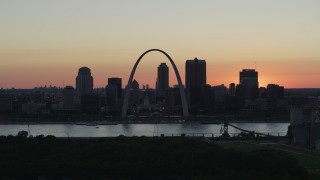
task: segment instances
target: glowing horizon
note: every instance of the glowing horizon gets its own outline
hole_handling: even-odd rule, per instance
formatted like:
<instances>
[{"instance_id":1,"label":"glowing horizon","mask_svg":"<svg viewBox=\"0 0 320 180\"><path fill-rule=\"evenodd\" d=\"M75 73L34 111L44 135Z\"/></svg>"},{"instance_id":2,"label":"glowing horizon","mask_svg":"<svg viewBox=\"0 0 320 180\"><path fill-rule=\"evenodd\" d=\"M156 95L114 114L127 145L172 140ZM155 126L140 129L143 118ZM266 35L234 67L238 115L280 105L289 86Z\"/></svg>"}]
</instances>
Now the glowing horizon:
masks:
<instances>
[{"instance_id":1,"label":"glowing horizon","mask_svg":"<svg viewBox=\"0 0 320 180\"><path fill-rule=\"evenodd\" d=\"M256 68L259 73L259 84L264 87L268 84L278 84L287 88L320 88L320 26L318 22L320 15L319 7L320 1L312 0L307 1L291 0L278 1L274 0L266 1L244 0L240 2L236 0L217 1L205 0L198 2L190 0L184 0L151 2L146 0L136 1L124 0L115 2L98 0L94 1L76 0L65 1L32 0L28 1L0 1L0 22L2 22L0 34L0 88L30 88L48 85L57 86L70 85L75 86L75 80L79 68L85 66L90 68L93 76L95 87L105 87L109 77L122 77L124 87L132 68L137 58L145 51L152 48L158 48L168 52L175 62L181 75L183 83L185 78L185 61L196 57L207 60L207 84L214 85L239 83L239 72L243 69L254 69L256 63ZM144 58L139 66L135 77L140 85L149 84L151 88L155 86L157 66L162 62L166 62L169 66L171 86L176 83L171 66L163 55L156 53L151 53Z\"/></svg>"}]
</instances>

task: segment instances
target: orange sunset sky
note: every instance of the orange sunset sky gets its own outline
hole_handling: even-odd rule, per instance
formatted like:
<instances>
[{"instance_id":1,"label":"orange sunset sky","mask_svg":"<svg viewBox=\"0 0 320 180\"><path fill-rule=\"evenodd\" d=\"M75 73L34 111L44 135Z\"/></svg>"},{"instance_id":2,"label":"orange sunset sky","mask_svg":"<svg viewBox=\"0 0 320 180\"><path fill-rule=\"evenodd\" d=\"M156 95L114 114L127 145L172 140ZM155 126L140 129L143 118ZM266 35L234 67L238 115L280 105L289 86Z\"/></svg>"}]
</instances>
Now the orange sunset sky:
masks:
<instances>
[{"instance_id":1,"label":"orange sunset sky","mask_svg":"<svg viewBox=\"0 0 320 180\"><path fill-rule=\"evenodd\" d=\"M190 0L164 0L160 1L140 0L121 0L117 1L99 0L86 1L82 0L55 1L49 0L0 0L0 88L31 88L37 86L51 85L56 86L71 85L75 86L75 78L80 67L85 66L91 68L95 87L104 87L107 83L107 77L123 77L123 86L127 81L132 67L139 56L145 51L152 48L158 48L167 52L174 60L180 72L183 82L185 75L185 60L194 58L205 59L207 63L207 83L213 85L239 83L239 70L246 68L256 68L259 73L259 82L261 87L271 83L279 84L287 88L320 88L320 1L314 0L270 0L266 1L250 0L202 0L198 1ZM153 51L145 57L138 68L135 77L141 85L148 83L151 87L155 86L157 66L162 62L169 63L165 56ZM170 65L170 85L177 83Z\"/></svg>"}]
</instances>

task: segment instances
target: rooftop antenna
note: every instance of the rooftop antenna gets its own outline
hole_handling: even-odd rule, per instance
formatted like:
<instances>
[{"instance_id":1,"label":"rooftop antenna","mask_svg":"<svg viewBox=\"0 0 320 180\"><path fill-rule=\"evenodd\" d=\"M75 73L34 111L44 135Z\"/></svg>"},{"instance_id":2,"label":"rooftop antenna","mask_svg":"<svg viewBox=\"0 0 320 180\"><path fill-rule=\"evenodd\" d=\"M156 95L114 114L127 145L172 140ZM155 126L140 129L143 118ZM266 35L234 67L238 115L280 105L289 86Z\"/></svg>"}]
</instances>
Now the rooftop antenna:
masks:
<instances>
[{"instance_id":1,"label":"rooftop antenna","mask_svg":"<svg viewBox=\"0 0 320 180\"><path fill-rule=\"evenodd\" d=\"M255 60L254 64L254 68L256 71L257 67L257 64Z\"/></svg>"}]
</instances>

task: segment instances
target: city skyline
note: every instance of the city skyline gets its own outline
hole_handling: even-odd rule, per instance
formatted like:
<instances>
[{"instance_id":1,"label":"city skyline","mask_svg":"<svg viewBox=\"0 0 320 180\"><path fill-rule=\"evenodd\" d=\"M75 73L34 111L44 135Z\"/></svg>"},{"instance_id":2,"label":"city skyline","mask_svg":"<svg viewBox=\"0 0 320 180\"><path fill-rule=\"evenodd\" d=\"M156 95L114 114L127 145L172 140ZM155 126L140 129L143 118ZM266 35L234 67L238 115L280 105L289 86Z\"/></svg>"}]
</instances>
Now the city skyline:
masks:
<instances>
[{"instance_id":1,"label":"city skyline","mask_svg":"<svg viewBox=\"0 0 320 180\"><path fill-rule=\"evenodd\" d=\"M12 88L19 89L29 89L43 87L55 87L64 88L69 86L74 87L78 86L77 85L77 81L75 77L77 77L77 73L75 73L73 78L72 76L73 82L71 80L69 84L64 81L60 84L50 84L52 83L46 84L41 84L33 86L22 87L18 86L2 87L0 87L2 89L8 89ZM244 70L256 70L258 69L250 68L244 68L236 72L237 76L237 77L231 79L237 79L236 81L219 84L213 84L207 83L207 85L216 86L218 86L223 85L227 87L231 84L238 84L239 82L239 73ZM124 78L120 76L116 77L116 76L105 77L101 78L105 80L105 82L102 82L101 87L100 84L96 86L96 80L94 75L92 75L93 81L93 88L106 88L104 87L108 85L108 79L117 78L118 78L122 80ZM260 83L261 79L261 76L259 76L259 87L267 87L267 85L272 84L279 84L276 82L263 81L263 83ZM142 85L147 86L153 89L157 89L156 84L157 84L157 80L151 81L153 80L150 80L151 84L145 83L141 83ZM169 83L169 88L173 87L177 85L176 79L172 78L174 77L168 77L170 78ZM180 71L184 73L181 79L182 79L183 86L187 85L184 77L186 72L185 69L180 70L178 69ZM284 87L288 89L303 88L320 88L320 87ZM82 68L89 68L92 74L92 70L90 67L82 66L75 71L77 71ZM140 81L135 75L133 80L137 80L140 85ZM126 80L124 85L128 84L127 83L127 79L124 80ZM169 74L170 74L174 73L169 70ZM157 76L157 72L154 72L156 75ZM157 71L155 70L149 70L152 71ZM102 79L98 77L97 79ZM66 79L70 79L70 77L69 78Z\"/></svg>"},{"instance_id":2,"label":"city skyline","mask_svg":"<svg viewBox=\"0 0 320 180\"><path fill-rule=\"evenodd\" d=\"M203 1L199 2L187 1L167 1L155 2L141 1L137 2L125 1L118 2L102 1L44 1L32 0L27 2L23 1L0 1L0 20L3 24L0 35L0 88L31 88L37 86L49 85L62 87L66 85L76 86L74 78L78 69L83 66L89 67L95 80L94 87L106 87L108 77L121 77L126 84L131 68L140 54L148 49L155 48L162 49L172 56L181 74L185 73L184 66L186 60L196 58L205 59L207 63L207 83L213 85L237 83L239 70L245 69L256 69L259 73L259 84L264 87L271 83L279 84L287 88L320 88L320 53L318 49L320 41L320 26L318 22L320 15L318 9L320 2L311 0L307 1L286 0L282 1L256 1L252 0L236 1ZM161 62L168 63L163 55L156 53L150 53L144 59L138 69L135 77L141 85L148 84L154 88L157 76L156 69ZM171 71L169 76L170 86L177 83ZM186 78L182 75L182 82Z\"/></svg>"}]
</instances>

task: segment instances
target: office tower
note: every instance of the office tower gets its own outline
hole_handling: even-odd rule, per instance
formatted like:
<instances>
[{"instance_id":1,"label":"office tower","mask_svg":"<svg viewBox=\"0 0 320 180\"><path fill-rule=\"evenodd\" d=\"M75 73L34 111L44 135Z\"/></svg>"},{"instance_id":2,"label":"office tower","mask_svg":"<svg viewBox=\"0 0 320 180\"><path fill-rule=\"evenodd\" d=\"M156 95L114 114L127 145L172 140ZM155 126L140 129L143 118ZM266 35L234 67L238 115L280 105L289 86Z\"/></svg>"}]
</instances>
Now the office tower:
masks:
<instances>
[{"instance_id":1,"label":"office tower","mask_svg":"<svg viewBox=\"0 0 320 180\"><path fill-rule=\"evenodd\" d=\"M72 86L66 86L63 90L63 104L64 110L74 110L75 106L74 89Z\"/></svg>"},{"instance_id":2,"label":"office tower","mask_svg":"<svg viewBox=\"0 0 320 180\"><path fill-rule=\"evenodd\" d=\"M235 94L236 88L235 83L231 83L229 86L229 95L231 96L235 96Z\"/></svg>"},{"instance_id":3,"label":"office tower","mask_svg":"<svg viewBox=\"0 0 320 180\"><path fill-rule=\"evenodd\" d=\"M240 73L240 77L239 75L240 80L240 84L250 84L248 83L256 85L258 82L258 72L253 69L243 69Z\"/></svg>"},{"instance_id":4,"label":"office tower","mask_svg":"<svg viewBox=\"0 0 320 180\"><path fill-rule=\"evenodd\" d=\"M199 60L196 58L193 60L187 60L186 62L185 77L186 77L185 81L187 92L189 93L189 97L188 97L191 108L198 108L203 105L204 99L203 89L205 88L206 84L206 61L204 60Z\"/></svg>"},{"instance_id":5,"label":"office tower","mask_svg":"<svg viewBox=\"0 0 320 180\"><path fill-rule=\"evenodd\" d=\"M247 100L253 100L259 97L259 91L258 72L253 69L243 69L240 73L240 84L242 87L244 91L244 99Z\"/></svg>"},{"instance_id":6,"label":"office tower","mask_svg":"<svg viewBox=\"0 0 320 180\"><path fill-rule=\"evenodd\" d=\"M112 78L108 78L108 85L111 85L112 84L116 86L117 90L117 96L118 98L122 98L122 80L121 78L113 77Z\"/></svg>"},{"instance_id":7,"label":"office tower","mask_svg":"<svg viewBox=\"0 0 320 180\"><path fill-rule=\"evenodd\" d=\"M266 90L266 107L269 109L276 109L278 106L278 102L280 102L279 100L284 98L284 87L274 84L268 84Z\"/></svg>"},{"instance_id":8,"label":"office tower","mask_svg":"<svg viewBox=\"0 0 320 180\"><path fill-rule=\"evenodd\" d=\"M193 60L187 60L186 63L185 75L186 79L185 78L186 87L187 89L192 88L201 88L205 87L206 83L206 61L204 60L199 60L196 58Z\"/></svg>"},{"instance_id":9,"label":"office tower","mask_svg":"<svg viewBox=\"0 0 320 180\"><path fill-rule=\"evenodd\" d=\"M167 63L161 63L158 67L157 85L157 90L165 90L169 89L169 69L167 65L165 64Z\"/></svg>"},{"instance_id":10,"label":"office tower","mask_svg":"<svg viewBox=\"0 0 320 180\"><path fill-rule=\"evenodd\" d=\"M99 95L92 93L81 94L81 109L83 113L99 113L100 111L100 99Z\"/></svg>"},{"instance_id":11,"label":"office tower","mask_svg":"<svg viewBox=\"0 0 320 180\"><path fill-rule=\"evenodd\" d=\"M135 79L134 79L131 86L130 92L129 105L131 109L132 107L137 105L140 101L141 95L140 86L137 80Z\"/></svg>"},{"instance_id":12,"label":"office tower","mask_svg":"<svg viewBox=\"0 0 320 180\"><path fill-rule=\"evenodd\" d=\"M227 90L227 88L223 85L225 84L223 84L218 86L214 86L210 89L212 89L214 93L214 101L216 106L220 105L224 105L226 100Z\"/></svg>"},{"instance_id":13,"label":"office tower","mask_svg":"<svg viewBox=\"0 0 320 180\"><path fill-rule=\"evenodd\" d=\"M107 106L111 107L115 105L116 99L117 97L118 99L118 89L117 85L110 83L112 84L108 84L106 87L106 100Z\"/></svg>"},{"instance_id":14,"label":"office tower","mask_svg":"<svg viewBox=\"0 0 320 180\"><path fill-rule=\"evenodd\" d=\"M268 84L267 87L266 94L267 98L283 99L284 97L284 88L285 87L274 84Z\"/></svg>"},{"instance_id":15,"label":"office tower","mask_svg":"<svg viewBox=\"0 0 320 180\"><path fill-rule=\"evenodd\" d=\"M79 69L78 76L76 78L76 89L77 101L80 102L81 102L81 97L83 94L92 93L93 91L93 77L91 75L91 71L90 69L86 67L83 67Z\"/></svg>"}]
</instances>

